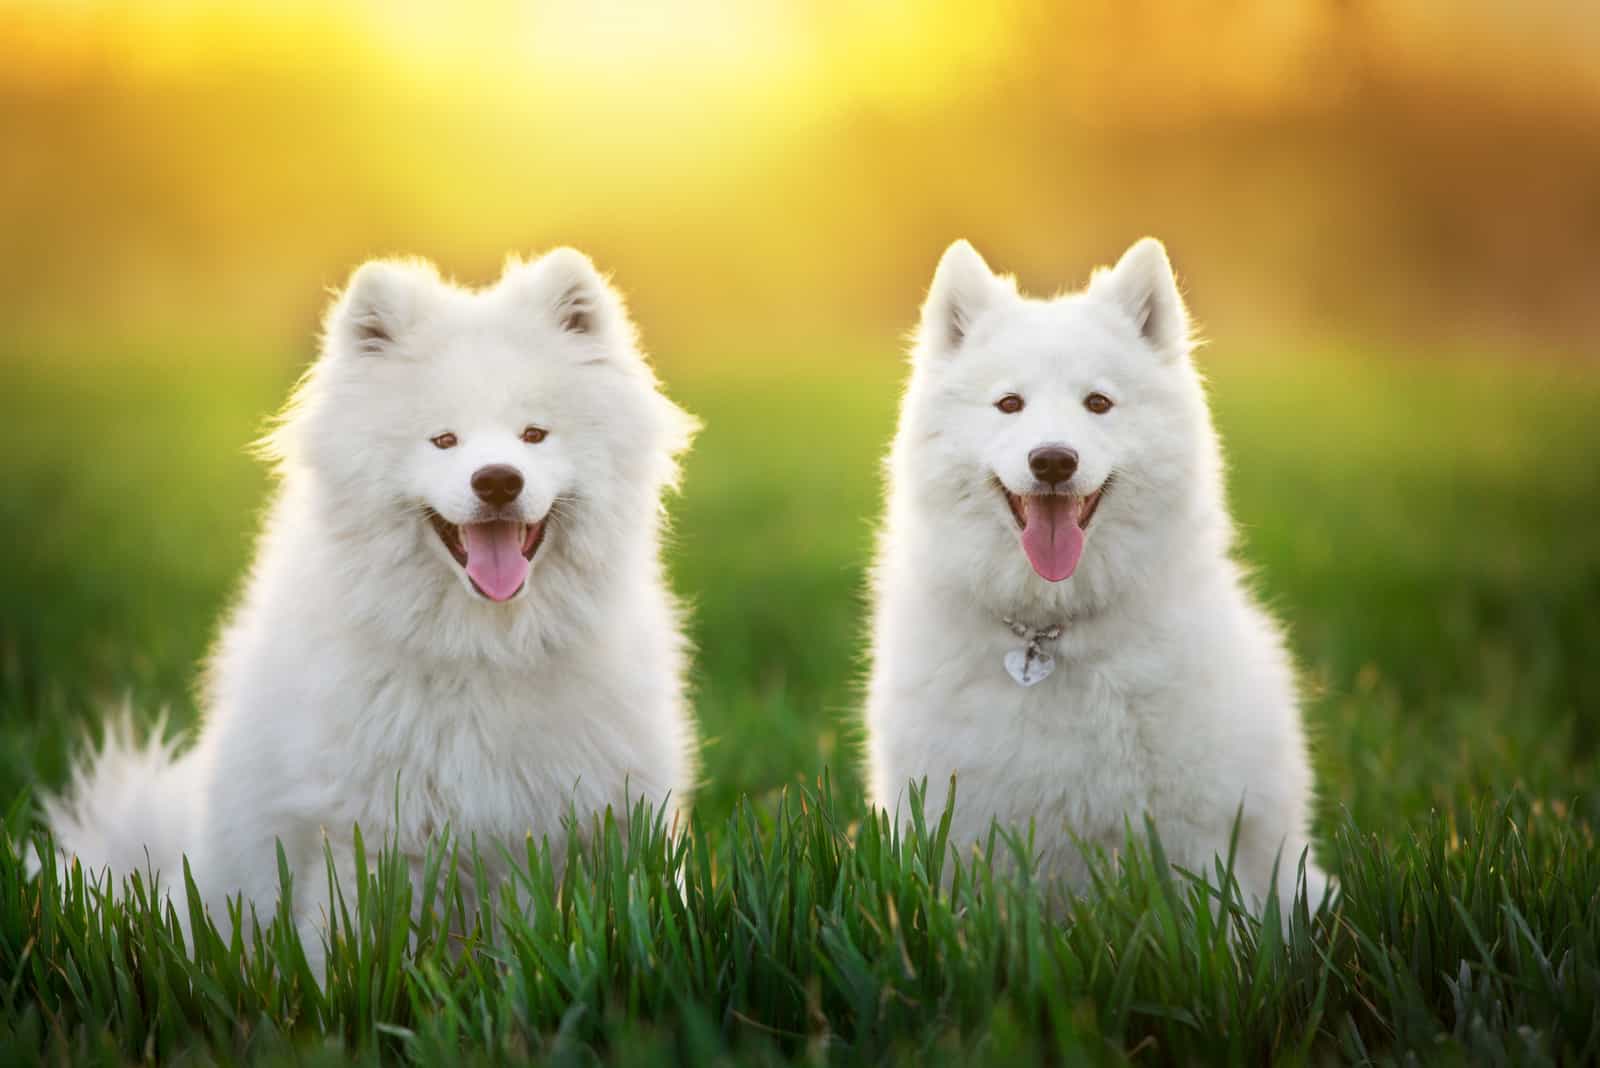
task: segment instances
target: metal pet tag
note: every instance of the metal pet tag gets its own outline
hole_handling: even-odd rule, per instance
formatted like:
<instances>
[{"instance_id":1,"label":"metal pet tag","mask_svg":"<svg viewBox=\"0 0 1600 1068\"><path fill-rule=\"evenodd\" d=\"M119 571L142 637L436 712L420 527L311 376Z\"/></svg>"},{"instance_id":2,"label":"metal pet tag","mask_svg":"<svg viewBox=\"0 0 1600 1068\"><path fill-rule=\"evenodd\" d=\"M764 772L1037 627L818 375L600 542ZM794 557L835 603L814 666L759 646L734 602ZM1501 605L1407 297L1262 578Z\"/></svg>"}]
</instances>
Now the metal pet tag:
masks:
<instances>
[{"instance_id":1,"label":"metal pet tag","mask_svg":"<svg viewBox=\"0 0 1600 1068\"><path fill-rule=\"evenodd\" d=\"M1004 665L1009 675L1021 686L1030 687L1040 682L1051 674L1055 667L1055 658L1031 647L1009 650L1004 657Z\"/></svg>"}]
</instances>

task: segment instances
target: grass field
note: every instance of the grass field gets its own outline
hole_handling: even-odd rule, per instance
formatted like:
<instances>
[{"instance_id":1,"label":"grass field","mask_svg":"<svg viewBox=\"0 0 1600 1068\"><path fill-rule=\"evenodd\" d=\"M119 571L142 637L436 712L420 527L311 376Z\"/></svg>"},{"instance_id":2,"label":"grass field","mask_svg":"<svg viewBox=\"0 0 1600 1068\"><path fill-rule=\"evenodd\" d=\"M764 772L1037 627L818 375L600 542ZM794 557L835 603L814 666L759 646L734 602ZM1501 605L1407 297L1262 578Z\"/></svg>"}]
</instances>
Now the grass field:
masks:
<instances>
[{"instance_id":1,"label":"grass field","mask_svg":"<svg viewBox=\"0 0 1600 1068\"><path fill-rule=\"evenodd\" d=\"M1572 366L1325 348L1207 357L1244 548L1304 667L1320 785L1319 847L1347 888L1341 916L1291 933L1218 933L1194 889L1132 856L1061 923L1046 922L1027 880L993 883L980 863L939 894L937 829L894 842L861 811L855 761L864 576L878 496L877 459L891 433L900 367L889 343L810 356L757 351L663 361L669 391L706 422L674 510L674 585L692 601L704 773L697 832L684 843L602 840L532 922L513 920L479 953L459 954L427 928L406 946L403 889L380 875L350 910L357 934L322 992L296 969L292 935L275 927L259 949L201 938L190 962L149 906L100 907L63 872L26 882L17 858L34 819L28 792L60 784L76 731L120 697L191 723L194 668L245 568L266 481L244 449L300 368L294 354L233 354L228 345L0 351L0 522L13 534L0 568L0 803L15 799L0 856L0 1062L186 1055L199 1059L394 1057L440 1062L536 1055L568 1062L733 1059L1035 1062L1043 1054L1104 1060L1399 1058L1575 1062L1600 1058L1600 777L1595 756L1600 734L1600 375Z\"/></svg>"}]
</instances>

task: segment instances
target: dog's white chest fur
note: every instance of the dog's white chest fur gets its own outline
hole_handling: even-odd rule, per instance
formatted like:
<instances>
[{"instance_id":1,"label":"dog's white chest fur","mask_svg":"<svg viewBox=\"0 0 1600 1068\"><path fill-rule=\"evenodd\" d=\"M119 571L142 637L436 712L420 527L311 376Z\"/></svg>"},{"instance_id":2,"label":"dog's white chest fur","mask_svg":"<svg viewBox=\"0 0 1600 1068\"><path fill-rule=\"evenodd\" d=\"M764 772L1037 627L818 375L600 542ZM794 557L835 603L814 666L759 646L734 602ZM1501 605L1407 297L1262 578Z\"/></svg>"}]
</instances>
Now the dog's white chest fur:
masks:
<instances>
[{"instance_id":1,"label":"dog's white chest fur","mask_svg":"<svg viewBox=\"0 0 1600 1068\"><path fill-rule=\"evenodd\" d=\"M1049 867L1058 873L1076 875L1081 869L1076 851L1062 847L1070 836L1109 847L1120 844L1124 818L1137 819L1157 798L1152 786L1171 759L1160 739L1149 732L1137 706L1153 697L1127 670L1119 673L1127 689L1117 689L1107 680L1120 677L1115 660L1095 663L1071 652L1072 636L1047 646L1055 666L1048 676L1026 687L1017 684L993 650L1015 651L1015 638L991 623L952 628L918 611L922 624L901 616L898 626L884 628L899 636L892 646L880 646L881 668L875 675L871 725L875 792L881 804L905 803L904 784L891 792L889 783L928 777L928 805L942 806L952 775L956 781L955 841L981 841L992 818L1023 831L1031 821ZM966 668L917 677L939 654ZM936 650L925 657L910 653L914 646L927 649L930 642Z\"/></svg>"}]
</instances>

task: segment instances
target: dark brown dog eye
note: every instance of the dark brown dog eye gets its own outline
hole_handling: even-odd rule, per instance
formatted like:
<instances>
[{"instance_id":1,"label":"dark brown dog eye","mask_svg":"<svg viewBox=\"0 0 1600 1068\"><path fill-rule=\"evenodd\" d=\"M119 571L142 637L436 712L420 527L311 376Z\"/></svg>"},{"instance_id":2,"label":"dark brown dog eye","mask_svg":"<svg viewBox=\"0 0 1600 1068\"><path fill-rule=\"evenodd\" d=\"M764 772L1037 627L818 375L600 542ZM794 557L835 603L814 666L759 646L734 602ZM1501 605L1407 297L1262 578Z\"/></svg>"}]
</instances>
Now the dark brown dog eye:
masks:
<instances>
[{"instance_id":1,"label":"dark brown dog eye","mask_svg":"<svg viewBox=\"0 0 1600 1068\"><path fill-rule=\"evenodd\" d=\"M537 444L543 441L547 436L548 432L541 428L534 426L529 426L522 432L521 439L524 443Z\"/></svg>"},{"instance_id":2,"label":"dark brown dog eye","mask_svg":"<svg viewBox=\"0 0 1600 1068\"><path fill-rule=\"evenodd\" d=\"M431 443L439 449L448 449L457 445L458 441L457 436L453 433L447 432L436 436L430 439Z\"/></svg>"},{"instance_id":3,"label":"dark brown dog eye","mask_svg":"<svg viewBox=\"0 0 1600 1068\"><path fill-rule=\"evenodd\" d=\"M1084 405L1091 412L1095 414L1106 414L1114 405L1112 400L1103 394L1096 392L1090 394L1085 398Z\"/></svg>"},{"instance_id":4,"label":"dark brown dog eye","mask_svg":"<svg viewBox=\"0 0 1600 1068\"><path fill-rule=\"evenodd\" d=\"M1024 406L1023 398L1015 394L1008 394L999 399L995 405L1001 412L1008 414L1014 414L1021 411Z\"/></svg>"}]
</instances>

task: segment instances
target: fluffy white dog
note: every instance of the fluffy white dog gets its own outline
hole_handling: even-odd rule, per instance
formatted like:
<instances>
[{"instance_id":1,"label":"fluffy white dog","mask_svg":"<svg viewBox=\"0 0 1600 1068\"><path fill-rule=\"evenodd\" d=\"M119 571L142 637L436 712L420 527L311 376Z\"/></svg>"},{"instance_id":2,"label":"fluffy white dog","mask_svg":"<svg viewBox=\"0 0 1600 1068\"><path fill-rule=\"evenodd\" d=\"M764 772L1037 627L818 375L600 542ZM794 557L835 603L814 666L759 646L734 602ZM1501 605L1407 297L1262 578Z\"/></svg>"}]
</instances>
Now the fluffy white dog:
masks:
<instances>
[{"instance_id":1,"label":"fluffy white dog","mask_svg":"<svg viewBox=\"0 0 1600 1068\"><path fill-rule=\"evenodd\" d=\"M905 816L908 783L926 777L932 809L956 776L955 843L979 840L992 823L1034 829L1043 869L1070 880L1085 874L1080 842L1116 850L1148 814L1172 862L1202 872L1223 856L1242 805L1235 875L1248 901L1278 890L1286 906L1308 838L1310 777L1291 663L1278 628L1252 600L1232 558L1220 452L1191 352L1189 321L1162 245L1145 238L1079 292L1049 300L1027 299L962 240L945 252L926 300L888 473L888 508L875 570L874 662L867 710L871 790L877 804ZM1315 907L1328 882L1308 858L1308 892Z\"/></svg>"},{"instance_id":2,"label":"fluffy white dog","mask_svg":"<svg viewBox=\"0 0 1600 1068\"><path fill-rule=\"evenodd\" d=\"M353 824L373 851L386 839L417 861L447 825L461 842L471 835L494 872L504 844L517 856L527 835L559 840L568 811L586 815L643 798L658 806L683 804L691 783L693 739L683 694L685 644L658 557L662 499L694 424L660 392L619 297L582 254L563 248L530 263L511 262L496 285L476 292L448 284L425 262L372 261L359 268L328 316L323 353L304 378L267 446L281 477L246 589L209 662L200 736L184 756L156 741L139 748L119 729L65 797L47 803L47 815L63 849L116 876L153 866L171 887L186 853L215 920L222 896L240 893L265 917L279 893L275 842L281 842L295 878L297 915L310 935L326 909L324 835L349 894Z\"/></svg>"}]
</instances>

